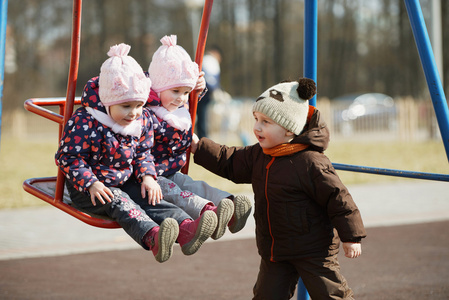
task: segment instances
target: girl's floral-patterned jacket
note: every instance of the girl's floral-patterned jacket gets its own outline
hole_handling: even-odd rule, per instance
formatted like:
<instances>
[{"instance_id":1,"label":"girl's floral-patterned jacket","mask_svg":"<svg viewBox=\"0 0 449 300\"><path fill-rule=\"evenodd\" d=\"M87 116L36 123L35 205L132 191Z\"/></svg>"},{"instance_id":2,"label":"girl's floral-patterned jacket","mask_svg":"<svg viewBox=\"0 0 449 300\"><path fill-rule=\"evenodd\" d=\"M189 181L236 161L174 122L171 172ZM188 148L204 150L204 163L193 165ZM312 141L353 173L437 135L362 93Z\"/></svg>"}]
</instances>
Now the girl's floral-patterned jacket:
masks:
<instances>
[{"instance_id":1,"label":"girl's floral-patterned jacket","mask_svg":"<svg viewBox=\"0 0 449 300\"><path fill-rule=\"evenodd\" d=\"M82 107L78 108L66 124L55 158L57 164L69 181L80 191L87 193L90 186L96 181L100 181L109 187L117 187L123 185L133 174L139 182L144 175L156 176L155 166L151 152L153 141L152 119L148 110L144 108L142 116L137 120L141 122L142 130L140 138L135 136L125 136L113 132L110 128L93 118L84 107L89 107L107 113L98 96L98 76L88 81L84 89L81 101Z\"/></svg>"},{"instance_id":2,"label":"girl's floral-patterned jacket","mask_svg":"<svg viewBox=\"0 0 449 300\"><path fill-rule=\"evenodd\" d=\"M165 121L157 117L155 113L150 110L153 118L154 144L152 151L157 172L157 175L167 177L179 171L186 164L186 152L190 145L192 140L192 127L186 131L177 129L171 126ZM156 92L155 93L152 89L149 98L145 106L161 106L161 101ZM188 104L186 104L187 110L188 108Z\"/></svg>"}]
</instances>

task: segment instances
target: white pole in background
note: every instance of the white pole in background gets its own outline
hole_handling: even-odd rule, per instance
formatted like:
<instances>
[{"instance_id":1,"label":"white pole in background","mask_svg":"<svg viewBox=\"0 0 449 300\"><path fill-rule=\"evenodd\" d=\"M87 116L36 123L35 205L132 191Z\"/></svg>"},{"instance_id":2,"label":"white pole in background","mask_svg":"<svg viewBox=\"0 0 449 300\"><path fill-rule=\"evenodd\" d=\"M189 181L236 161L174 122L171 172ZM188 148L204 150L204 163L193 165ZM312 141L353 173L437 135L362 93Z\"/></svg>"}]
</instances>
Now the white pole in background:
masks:
<instances>
[{"instance_id":1,"label":"white pole in background","mask_svg":"<svg viewBox=\"0 0 449 300\"><path fill-rule=\"evenodd\" d=\"M431 32L430 39L431 41L436 63L440 76L441 82L444 82L443 77L443 67L442 34L442 28L441 5L441 0L432 0L431 3L431 26L430 24Z\"/></svg>"}]
</instances>

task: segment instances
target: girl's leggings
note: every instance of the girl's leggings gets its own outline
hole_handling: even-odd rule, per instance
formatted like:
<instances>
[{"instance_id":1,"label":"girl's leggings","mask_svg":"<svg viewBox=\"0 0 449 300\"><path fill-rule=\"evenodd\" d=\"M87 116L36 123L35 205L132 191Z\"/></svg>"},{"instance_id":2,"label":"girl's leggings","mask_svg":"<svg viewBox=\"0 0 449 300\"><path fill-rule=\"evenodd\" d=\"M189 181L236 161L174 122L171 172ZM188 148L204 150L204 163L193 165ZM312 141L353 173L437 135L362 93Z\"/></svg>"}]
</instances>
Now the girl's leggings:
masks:
<instances>
[{"instance_id":1,"label":"girl's leggings","mask_svg":"<svg viewBox=\"0 0 449 300\"><path fill-rule=\"evenodd\" d=\"M77 190L68 182L66 183L73 205L78 208L85 211L96 214L110 217L120 225L130 237L131 236L139 245L148 250L148 248L142 241L145 234L152 228L162 223L162 221L169 217L175 219L179 224L186 219L191 219L189 215L177 206L164 200L154 206L148 203L148 199L142 198L141 193L140 184L131 178L121 188L113 187L109 187L114 195L111 203L107 202L103 205L96 199L96 206L92 205L90 195Z\"/></svg>"}]
</instances>

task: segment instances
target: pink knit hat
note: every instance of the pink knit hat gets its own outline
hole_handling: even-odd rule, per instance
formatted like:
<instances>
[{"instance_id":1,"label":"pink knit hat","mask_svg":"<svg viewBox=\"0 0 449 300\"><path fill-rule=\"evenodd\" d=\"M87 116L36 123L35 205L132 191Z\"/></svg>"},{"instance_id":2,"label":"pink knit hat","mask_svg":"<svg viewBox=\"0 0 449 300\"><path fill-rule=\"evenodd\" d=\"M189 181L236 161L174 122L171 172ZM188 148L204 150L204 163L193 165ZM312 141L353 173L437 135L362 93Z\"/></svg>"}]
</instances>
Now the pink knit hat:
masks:
<instances>
[{"instance_id":1,"label":"pink knit hat","mask_svg":"<svg viewBox=\"0 0 449 300\"><path fill-rule=\"evenodd\" d=\"M177 35L172 35L170 36L165 36L160 40L162 44L153 56L149 68L149 75L153 84L152 87L154 91L158 93L175 87L189 87L193 89L195 86L199 77L199 68L197 63L193 62L185 49L177 45Z\"/></svg>"},{"instance_id":2,"label":"pink knit hat","mask_svg":"<svg viewBox=\"0 0 449 300\"><path fill-rule=\"evenodd\" d=\"M121 44L112 46L106 55L111 56L102 64L99 79L99 93L100 99L104 106L108 107L117 104L130 101L141 101L145 103L149 95L151 87L151 80L145 76L143 70L136 60L128 55L131 47L128 45L121 43Z\"/></svg>"}]
</instances>

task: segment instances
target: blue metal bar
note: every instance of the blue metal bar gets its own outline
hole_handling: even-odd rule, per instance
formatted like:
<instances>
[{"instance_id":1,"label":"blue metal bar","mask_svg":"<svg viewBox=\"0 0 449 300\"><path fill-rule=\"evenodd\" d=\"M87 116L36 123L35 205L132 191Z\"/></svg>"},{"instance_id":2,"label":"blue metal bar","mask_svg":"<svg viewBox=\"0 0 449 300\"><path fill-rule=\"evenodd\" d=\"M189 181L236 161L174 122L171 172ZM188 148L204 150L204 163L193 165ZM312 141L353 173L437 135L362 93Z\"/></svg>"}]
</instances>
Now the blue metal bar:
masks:
<instances>
[{"instance_id":1,"label":"blue metal bar","mask_svg":"<svg viewBox=\"0 0 449 300\"><path fill-rule=\"evenodd\" d=\"M317 83L317 29L318 17L317 0L305 0L304 12L304 59L303 63L304 67L303 74L304 72L304 77L312 79ZM301 278L300 278L298 282L297 293L297 300L306 300L310 299L309 295L307 291ZM309 100L309 104L316 107L316 96Z\"/></svg>"},{"instance_id":2,"label":"blue metal bar","mask_svg":"<svg viewBox=\"0 0 449 300\"><path fill-rule=\"evenodd\" d=\"M306 0L305 2L304 29L304 77L312 79L317 83L317 23L318 17L317 0ZM310 105L316 106L316 96L314 96L309 102Z\"/></svg>"},{"instance_id":3,"label":"blue metal bar","mask_svg":"<svg viewBox=\"0 0 449 300\"><path fill-rule=\"evenodd\" d=\"M449 175L445 174L428 173L420 172L399 170L382 168L378 168L362 166L336 163L333 163L334 168L337 169L347 171L352 171L356 172L373 174L400 177L405 177L409 178L429 180L442 181L449 181Z\"/></svg>"},{"instance_id":4,"label":"blue metal bar","mask_svg":"<svg viewBox=\"0 0 449 300\"><path fill-rule=\"evenodd\" d=\"M301 278L299 278L298 284L297 295L297 299L300 300L308 300L310 299L310 295L308 293L307 289L306 289L304 284Z\"/></svg>"},{"instance_id":5,"label":"blue metal bar","mask_svg":"<svg viewBox=\"0 0 449 300\"><path fill-rule=\"evenodd\" d=\"M436 115L447 157L449 161L449 113L445 95L439 75L432 49L426 27L419 2L418 0L404 0L406 6L415 40L424 72Z\"/></svg>"},{"instance_id":6,"label":"blue metal bar","mask_svg":"<svg viewBox=\"0 0 449 300\"><path fill-rule=\"evenodd\" d=\"M312 79L317 83L317 27L318 17L317 0L305 0L304 17L304 59L303 63L304 67L304 77ZM301 278L300 278L298 282L297 295L297 300L307 300L310 298L308 293ZM314 96L308 103L316 107L316 96Z\"/></svg>"},{"instance_id":7,"label":"blue metal bar","mask_svg":"<svg viewBox=\"0 0 449 300\"><path fill-rule=\"evenodd\" d=\"M2 0L0 10L0 140L1 138L2 113L2 101L3 91L4 79L5 47L6 38L7 18L7 11L8 1L6 0Z\"/></svg>"}]
</instances>

